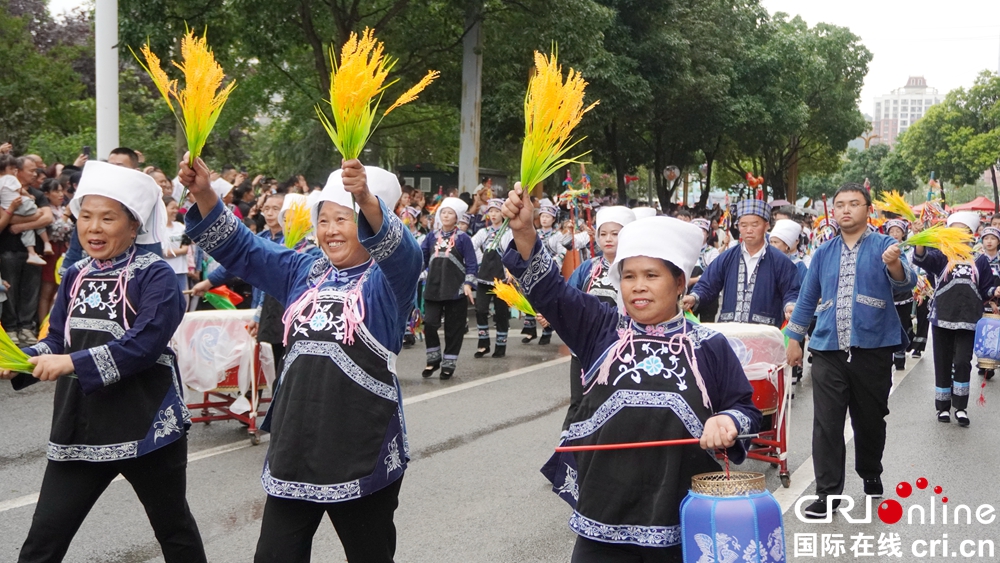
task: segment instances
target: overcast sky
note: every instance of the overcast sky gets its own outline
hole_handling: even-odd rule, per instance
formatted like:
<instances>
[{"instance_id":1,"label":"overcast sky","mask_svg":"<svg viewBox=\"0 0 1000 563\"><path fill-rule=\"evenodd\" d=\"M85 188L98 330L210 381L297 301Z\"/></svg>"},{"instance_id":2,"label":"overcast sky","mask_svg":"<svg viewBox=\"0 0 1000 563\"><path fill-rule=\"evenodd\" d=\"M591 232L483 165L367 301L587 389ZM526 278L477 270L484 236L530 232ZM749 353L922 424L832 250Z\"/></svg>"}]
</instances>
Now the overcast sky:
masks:
<instances>
[{"instance_id":1,"label":"overcast sky","mask_svg":"<svg viewBox=\"0 0 1000 563\"><path fill-rule=\"evenodd\" d=\"M873 54L860 101L861 110L870 115L874 112L874 98L904 85L909 76L924 76L929 86L937 88L942 95L957 87L970 87L980 70L997 71L1000 64L1000 0L760 0L772 14L779 11L801 16L812 26L821 21L850 28Z\"/></svg>"},{"instance_id":2,"label":"overcast sky","mask_svg":"<svg viewBox=\"0 0 1000 563\"><path fill-rule=\"evenodd\" d=\"M850 28L874 55L859 103L861 110L872 115L874 98L904 85L909 76L924 76L929 86L938 88L942 95L959 86L969 87L980 70L988 69L996 72L1000 66L1000 0L760 0L771 13L779 11L802 16L811 26L819 22L826 22ZM50 9L55 14L82 4L88 0L50 0Z\"/></svg>"}]
</instances>

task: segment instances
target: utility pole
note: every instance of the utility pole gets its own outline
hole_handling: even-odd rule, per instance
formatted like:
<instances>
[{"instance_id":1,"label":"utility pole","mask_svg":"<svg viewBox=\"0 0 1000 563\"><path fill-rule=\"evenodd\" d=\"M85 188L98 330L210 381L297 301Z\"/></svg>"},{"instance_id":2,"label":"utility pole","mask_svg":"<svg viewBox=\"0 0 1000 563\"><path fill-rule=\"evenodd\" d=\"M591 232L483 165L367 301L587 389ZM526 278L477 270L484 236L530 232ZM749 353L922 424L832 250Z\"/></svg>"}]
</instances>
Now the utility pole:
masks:
<instances>
[{"instance_id":1,"label":"utility pole","mask_svg":"<svg viewBox=\"0 0 1000 563\"><path fill-rule=\"evenodd\" d=\"M118 81L119 59L118 42L118 9L117 0L96 0L95 14L96 136L96 148L95 159L106 159L114 148L119 147L119 104Z\"/></svg>"},{"instance_id":2,"label":"utility pole","mask_svg":"<svg viewBox=\"0 0 1000 563\"><path fill-rule=\"evenodd\" d=\"M483 4L482 0L467 0L465 22L466 32L463 43L462 82L459 168L458 184L460 192L473 192L479 181L479 163L482 80L482 50L483 46L482 25L482 14Z\"/></svg>"}]
</instances>

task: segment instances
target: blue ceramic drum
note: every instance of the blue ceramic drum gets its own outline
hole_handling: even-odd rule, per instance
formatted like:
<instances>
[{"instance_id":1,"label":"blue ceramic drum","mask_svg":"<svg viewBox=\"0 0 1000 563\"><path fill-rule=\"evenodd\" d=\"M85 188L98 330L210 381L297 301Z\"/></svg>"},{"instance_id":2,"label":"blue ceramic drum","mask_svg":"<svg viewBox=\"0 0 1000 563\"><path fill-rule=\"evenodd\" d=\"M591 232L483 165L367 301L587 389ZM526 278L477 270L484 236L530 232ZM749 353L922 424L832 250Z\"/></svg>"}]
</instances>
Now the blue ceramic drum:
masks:
<instances>
[{"instance_id":1,"label":"blue ceramic drum","mask_svg":"<svg viewBox=\"0 0 1000 563\"><path fill-rule=\"evenodd\" d=\"M783 521L780 505L766 488L764 475L757 473L731 472L728 479L722 472L697 475L692 478L692 488L681 504L680 512L683 554L684 563L734 563L782 563L786 560Z\"/></svg>"},{"instance_id":2,"label":"blue ceramic drum","mask_svg":"<svg viewBox=\"0 0 1000 563\"><path fill-rule=\"evenodd\" d=\"M1000 366L1000 315L986 313L978 322L976 328L973 352L977 358L978 368L987 369L993 370Z\"/></svg>"}]
</instances>

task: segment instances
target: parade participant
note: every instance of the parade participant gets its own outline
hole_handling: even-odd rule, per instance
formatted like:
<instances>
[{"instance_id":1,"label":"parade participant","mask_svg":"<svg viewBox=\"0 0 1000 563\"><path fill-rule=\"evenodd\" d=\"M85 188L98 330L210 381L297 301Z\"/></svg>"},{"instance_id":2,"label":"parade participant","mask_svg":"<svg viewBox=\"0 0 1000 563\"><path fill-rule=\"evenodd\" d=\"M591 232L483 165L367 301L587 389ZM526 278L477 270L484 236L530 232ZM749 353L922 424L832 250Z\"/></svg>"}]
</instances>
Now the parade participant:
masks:
<instances>
[{"instance_id":1,"label":"parade participant","mask_svg":"<svg viewBox=\"0 0 1000 563\"><path fill-rule=\"evenodd\" d=\"M695 285L707 268L719 255L719 250L709 243L711 231L711 221L701 218L695 218L690 222L704 231L704 240L699 257L698 261L693 269L691 278L687 285L689 290ZM715 322L718 311L719 301L718 295L717 297L705 303L700 304L698 311L698 316L702 322Z\"/></svg>"},{"instance_id":2,"label":"parade participant","mask_svg":"<svg viewBox=\"0 0 1000 563\"><path fill-rule=\"evenodd\" d=\"M25 350L35 367L33 374L0 373L19 389L40 381L55 381L53 422L47 452L48 461L31 527L18 559L20 563L62 561L77 530L109 484L120 474L128 481L143 505L167 563L206 562L201 537L186 500L187 429L190 425L174 354L168 346L185 310L173 270L162 258L134 246L136 242L159 245L165 238L166 219L161 190L154 180L141 172L97 161L88 161L70 209L77 218L77 233L88 256L67 269L52 311L48 336Z\"/></svg>"},{"instance_id":3,"label":"parade participant","mask_svg":"<svg viewBox=\"0 0 1000 563\"><path fill-rule=\"evenodd\" d=\"M1000 282L1000 252L998 252L998 246L1000 246L1000 229L991 226L983 228L981 235L982 253L988 260L995 278ZM988 380L992 379L995 374L995 370L991 369L979 368L978 372L980 376ZM985 313L998 314L997 303L992 300L987 305L984 311Z\"/></svg>"},{"instance_id":4,"label":"parade participant","mask_svg":"<svg viewBox=\"0 0 1000 563\"><path fill-rule=\"evenodd\" d=\"M272 433L261 480L267 494L255 562L296 563L310 560L313 535L325 513L331 518L349 562L392 562L397 537L392 519L408 457L401 397L394 369L420 268L420 249L392 211L401 191L398 180L392 173L351 160L332 173L311 214L322 256L299 253L254 236L225 208L209 184L208 168L197 158L194 169L188 168L186 156L180 167L180 176L198 201L185 217L191 239L235 274L287 305L284 321L287 353L279 379L281 385L268 414Z\"/></svg>"},{"instance_id":5,"label":"parade participant","mask_svg":"<svg viewBox=\"0 0 1000 563\"><path fill-rule=\"evenodd\" d=\"M930 323L932 328L935 377L935 401L936 415L939 422L949 423L951 408L955 409L954 417L960 426L967 427L971 424L967 411L970 388L972 352L977 322L981 319L986 302L1000 295L1000 289L986 257L978 253L972 262L951 263L939 250L916 246L913 261L935 278L935 292L930 304ZM954 212L947 220L947 225L966 229L971 233L977 232L980 222L978 212Z\"/></svg>"},{"instance_id":6,"label":"parade participant","mask_svg":"<svg viewBox=\"0 0 1000 563\"><path fill-rule=\"evenodd\" d=\"M475 302L473 290L475 284L478 265L471 238L457 227L458 219L466 212L467 206L460 198L448 197L443 200L437 209L435 221L435 230L427 236L421 245L425 269L427 273L424 294L424 319L427 365L421 374L425 378L432 376L435 371L440 368L442 381L451 378L456 370L457 361L463 343L469 304ZM445 333L445 343L443 355L438 332L442 325L442 317Z\"/></svg>"},{"instance_id":7,"label":"parade participant","mask_svg":"<svg viewBox=\"0 0 1000 563\"><path fill-rule=\"evenodd\" d=\"M885 444L889 391L892 384L892 352L906 347L907 341L895 310L888 306L895 290L912 290L916 279L893 238L868 231L867 220L871 207L870 195L861 184L846 183L834 194L833 205L841 233L815 251L792 317L784 331L788 339L787 357L789 365L800 366L802 362L802 345L815 312L817 321L808 346L813 355L812 368L814 415L812 447L817 499L805 509L805 516L823 519L832 508L839 506L839 499L827 503L827 496L842 494L844 489L846 449L844 439L845 416L849 410L855 435L856 469L863 480L865 495L882 496L882 456Z\"/></svg>"},{"instance_id":8,"label":"parade participant","mask_svg":"<svg viewBox=\"0 0 1000 563\"><path fill-rule=\"evenodd\" d=\"M730 460L741 463L746 453L736 437L756 430L761 415L752 402L752 390L739 362L724 336L684 318L678 303L701 247L698 228L668 217L638 220L621 229L617 251L610 273L612 284L620 291L616 308L565 283L551 256L544 251L531 222L533 213L518 184L503 206L515 238L503 261L519 282L531 304L550 321L567 344L578 355L585 370L583 398L560 445L590 445L694 437L701 438L698 445L555 454L542 471L553 483L553 490L574 507L569 526L578 536L571 561L575 563L630 561L681 561L679 505L696 474L720 469L711 449L726 448Z\"/></svg>"},{"instance_id":9,"label":"parade participant","mask_svg":"<svg viewBox=\"0 0 1000 563\"><path fill-rule=\"evenodd\" d=\"M470 223L474 222L473 221L473 216L468 213L464 213L459 217L458 224L458 229L464 233L468 234Z\"/></svg>"},{"instance_id":10,"label":"parade participant","mask_svg":"<svg viewBox=\"0 0 1000 563\"><path fill-rule=\"evenodd\" d=\"M742 243L725 251L709 266L683 301L686 309L696 311L700 302L708 302L722 294L722 309L717 321L762 324L780 327L791 314L792 308L798 296L800 285L796 268L789 258L780 252L768 251L765 236L770 220L770 206L762 200L741 200L736 207L736 215Z\"/></svg>"},{"instance_id":11,"label":"parade participant","mask_svg":"<svg viewBox=\"0 0 1000 563\"><path fill-rule=\"evenodd\" d=\"M544 249L553 259L557 267L561 271L563 261L567 252L561 232L553 228L558 216L558 208L547 198L539 201L538 218L541 228L538 232ZM522 331L522 344L528 344L538 336L537 326L539 322L534 316L526 315ZM544 328L538 345L546 345L550 343L553 330L546 322L542 322Z\"/></svg>"},{"instance_id":12,"label":"parade participant","mask_svg":"<svg viewBox=\"0 0 1000 563\"><path fill-rule=\"evenodd\" d=\"M612 283L609 274L617 254L619 234L623 227L635 221L635 214L625 206L602 207L598 212L596 218L599 245L602 255L591 259L580 265L572 274L568 281L569 285L585 293L596 296L603 302L613 306L617 305L618 291ZM582 365L578 356L572 353L570 367L570 404L562 429L567 429L579 406L583 393L582 378L584 374Z\"/></svg>"},{"instance_id":13,"label":"parade participant","mask_svg":"<svg viewBox=\"0 0 1000 563\"><path fill-rule=\"evenodd\" d=\"M913 340L913 324L912 313L914 298L912 290L901 289L893 292L894 305L902 327L909 340ZM900 219L890 219L883 224L884 232L900 243L905 241L909 226L906 220ZM898 371L905 369L905 358L906 354L904 350L898 350L893 353L894 368ZM912 261L912 251L907 248L906 258Z\"/></svg>"},{"instance_id":14,"label":"parade participant","mask_svg":"<svg viewBox=\"0 0 1000 563\"><path fill-rule=\"evenodd\" d=\"M496 328L496 348L491 357L500 358L505 356L508 332L510 323L510 312L508 304L492 293L495 279L504 280L506 276L500 254L509 244L512 239L512 235L509 230L505 230L494 250L494 243L503 221L502 209L503 199L491 199L487 204L484 212L488 218L488 224L477 232L471 239L479 259L479 265L477 273L477 287L475 300L478 334L478 344L475 358L481 358L490 352L489 327L489 309L492 301Z\"/></svg>"},{"instance_id":15,"label":"parade participant","mask_svg":"<svg viewBox=\"0 0 1000 563\"><path fill-rule=\"evenodd\" d=\"M775 223L771 230L770 237L770 243L777 249L791 260L796 269L800 285L803 282L808 269L806 265L801 259L798 254L798 246L802 228L800 224L790 219L778 219Z\"/></svg>"}]
</instances>

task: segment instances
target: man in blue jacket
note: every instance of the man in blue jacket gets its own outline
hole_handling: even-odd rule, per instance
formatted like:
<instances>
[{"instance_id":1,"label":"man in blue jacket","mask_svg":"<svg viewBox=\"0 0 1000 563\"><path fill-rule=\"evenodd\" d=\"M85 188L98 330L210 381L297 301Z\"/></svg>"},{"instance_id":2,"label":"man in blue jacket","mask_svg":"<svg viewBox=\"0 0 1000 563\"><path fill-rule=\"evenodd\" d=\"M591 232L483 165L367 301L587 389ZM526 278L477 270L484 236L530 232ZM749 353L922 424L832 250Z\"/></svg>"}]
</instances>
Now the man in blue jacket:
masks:
<instances>
[{"instance_id":1,"label":"man in blue jacket","mask_svg":"<svg viewBox=\"0 0 1000 563\"><path fill-rule=\"evenodd\" d=\"M798 296L800 285L796 268L790 259L782 253L770 247L765 237L770 224L770 206L764 201L751 199L740 201L736 206L736 214L741 240L740 244L725 251L708 266L689 294L682 299L686 310L696 310L701 303L710 303L722 293L722 304L718 321L771 325L779 329L788 317Z\"/></svg>"},{"instance_id":2,"label":"man in blue jacket","mask_svg":"<svg viewBox=\"0 0 1000 563\"><path fill-rule=\"evenodd\" d=\"M833 208L841 229L840 234L816 250L785 333L789 338L787 357L790 366L801 365L803 341L812 317L816 314L816 327L811 337L814 420L812 451L818 499L806 508L805 516L824 519L828 512L839 505L839 500L827 501L827 496L840 494L844 491L846 448L842 434L848 409L855 434L856 470L863 480L865 495L882 497L881 462L886 436L886 421L894 352L906 348L908 340L894 308L893 291L913 289L917 278L901 255L900 246L891 237L870 231L866 226L872 199L861 184L849 183L840 187L834 196Z\"/></svg>"}]
</instances>

